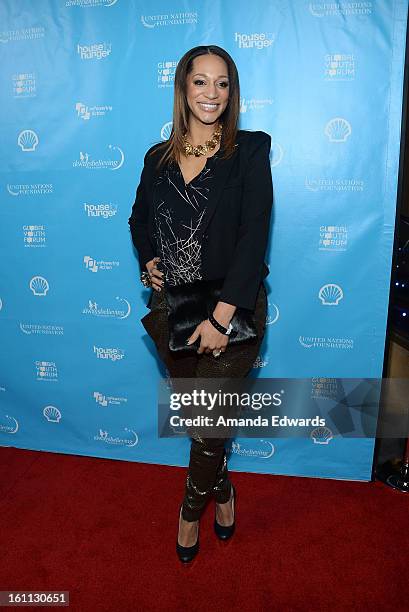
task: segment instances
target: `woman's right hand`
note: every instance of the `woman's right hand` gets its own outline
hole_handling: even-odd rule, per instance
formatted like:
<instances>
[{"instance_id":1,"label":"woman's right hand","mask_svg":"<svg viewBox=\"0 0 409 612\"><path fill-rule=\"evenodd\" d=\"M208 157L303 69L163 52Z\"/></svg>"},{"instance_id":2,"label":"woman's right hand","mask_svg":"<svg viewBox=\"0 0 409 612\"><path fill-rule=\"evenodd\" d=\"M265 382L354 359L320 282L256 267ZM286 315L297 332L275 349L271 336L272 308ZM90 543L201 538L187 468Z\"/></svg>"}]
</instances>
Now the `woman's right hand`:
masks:
<instances>
[{"instance_id":1,"label":"woman's right hand","mask_svg":"<svg viewBox=\"0 0 409 612\"><path fill-rule=\"evenodd\" d=\"M162 279L164 273L157 269L156 264L160 261L160 257L155 257L146 263L146 268L151 278L152 286L156 291L160 291L164 283Z\"/></svg>"}]
</instances>

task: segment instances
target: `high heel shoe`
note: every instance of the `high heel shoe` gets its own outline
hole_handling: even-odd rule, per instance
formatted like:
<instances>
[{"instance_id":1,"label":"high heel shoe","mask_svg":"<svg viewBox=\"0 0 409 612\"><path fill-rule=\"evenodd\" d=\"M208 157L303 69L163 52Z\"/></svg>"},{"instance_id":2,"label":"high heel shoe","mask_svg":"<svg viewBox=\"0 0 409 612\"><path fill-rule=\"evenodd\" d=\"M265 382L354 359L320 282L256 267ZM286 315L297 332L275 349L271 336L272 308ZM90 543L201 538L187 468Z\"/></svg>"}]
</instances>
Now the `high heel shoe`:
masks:
<instances>
[{"instance_id":1,"label":"high heel shoe","mask_svg":"<svg viewBox=\"0 0 409 612\"><path fill-rule=\"evenodd\" d=\"M199 524L198 526L198 530L196 543L189 547L185 547L179 544L178 537L177 535L176 550L177 554L181 562L186 563L190 562L195 557L199 550ZM180 507L179 518L179 527L180 525L180 519L182 515L182 509L183 503Z\"/></svg>"},{"instance_id":2,"label":"high heel shoe","mask_svg":"<svg viewBox=\"0 0 409 612\"><path fill-rule=\"evenodd\" d=\"M223 526L218 523L216 519L216 510L215 513L214 526L214 530L219 539L224 540L228 540L233 534L235 530L235 511L236 491L234 485L232 485L233 496L231 497L232 505L233 517L233 521L232 525L228 526Z\"/></svg>"}]
</instances>

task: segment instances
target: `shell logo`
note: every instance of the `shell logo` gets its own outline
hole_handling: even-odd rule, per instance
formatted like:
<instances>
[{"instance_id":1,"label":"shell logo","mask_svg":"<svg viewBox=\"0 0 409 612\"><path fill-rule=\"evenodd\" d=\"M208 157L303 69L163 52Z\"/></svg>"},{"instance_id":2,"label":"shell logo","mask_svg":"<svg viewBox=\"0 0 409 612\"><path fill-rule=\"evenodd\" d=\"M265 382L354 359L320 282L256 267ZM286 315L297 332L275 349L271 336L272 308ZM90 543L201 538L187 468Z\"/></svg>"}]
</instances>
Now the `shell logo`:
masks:
<instances>
[{"instance_id":1,"label":"shell logo","mask_svg":"<svg viewBox=\"0 0 409 612\"><path fill-rule=\"evenodd\" d=\"M333 439L333 435L331 430L327 427L318 427L311 432L310 437L313 440L314 444L328 445L329 441Z\"/></svg>"},{"instance_id":2,"label":"shell logo","mask_svg":"<svg viewBox=\"0 0 409 612\"><path fill-rule=\"evenodd\" d=\"M333 306L334 305L338 305L339 301L344 297L342 289L338 285L334 284L326 284L319 290L318 296L321 301L323 305Z\"/></svg>"},{"instance_id":3,"label":"shell logo","mask_svg":"<svg viewBox=\"0 0 409 612\"><path fill-rule=\"evenodd\" d=\"M35 151L37 144L38 146L39 140L37 134L32 130L23 130L19 135L17 141L18 145L21 147L22 151L27 152Z\"/></svg>"},{"instance_id":4,"label":"shell logo","mask_svg":"<svg viewBox=\"0 0 409 612\"><path fill-rule=\"evenodd\" d=\"M48 281L44 278L40 276L36 276L31 279L29 286L35 296L45 296L47 293L49 289L49 285Z\"/></svg>"},{"instance_id":5,"label":"shell logo","mask_svg":"<svg viewBox=\"0 0 409 612\"><path fill-rule=\"evenodd\" d=\"M165 123L161 129L161 134L160 132L161 138L161 139L165 141L169 139L172 131L173 122L171 121L166 123Z\"/></svg>"},{"instance_id":6,"label":"shell logo","mask_svg":"<svg viewBox=\"0 0 409 612\"><path fill-rule=\"evenodd\" d=\"M326 125L324 131L325 135L328 137L330 142L345 142L352 132L352 129L350 124L345 118L337 117L330 120Z\"/></svg>"},{"instance_id":7,"label":"shell logo","mask_svg":"<svg viewBox=\"0 0 409 612\"><path fill-rule=\"evenodd\" d=\"M59 422L61 418L61 413L55 406L49 405L44 408L43 413L46 419L50 422Z\"/></svg>"}]
</instances>

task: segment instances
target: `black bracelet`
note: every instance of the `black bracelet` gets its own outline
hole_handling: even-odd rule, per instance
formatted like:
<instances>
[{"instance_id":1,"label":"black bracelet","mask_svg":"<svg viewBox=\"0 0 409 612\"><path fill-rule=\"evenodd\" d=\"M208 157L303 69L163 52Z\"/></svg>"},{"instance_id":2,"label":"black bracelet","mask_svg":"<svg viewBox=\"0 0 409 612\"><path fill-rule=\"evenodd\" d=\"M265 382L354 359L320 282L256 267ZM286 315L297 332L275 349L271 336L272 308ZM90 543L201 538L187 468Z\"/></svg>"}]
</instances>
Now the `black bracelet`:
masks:
<instances>
[{"instance_id":1,"label":"black bracelet","mask_svg":"<svg viewBox=\"0 0 409 612\"><path fill-rule=\"evenodd\" d=\"M232 331L232 327L231 323L229 323L229 327L227 328L222 325L218 322L216 320L210 312L208 318L211 323L217 330L225 335L230 335L231 331Z\"/></svg>"}]
</instances>

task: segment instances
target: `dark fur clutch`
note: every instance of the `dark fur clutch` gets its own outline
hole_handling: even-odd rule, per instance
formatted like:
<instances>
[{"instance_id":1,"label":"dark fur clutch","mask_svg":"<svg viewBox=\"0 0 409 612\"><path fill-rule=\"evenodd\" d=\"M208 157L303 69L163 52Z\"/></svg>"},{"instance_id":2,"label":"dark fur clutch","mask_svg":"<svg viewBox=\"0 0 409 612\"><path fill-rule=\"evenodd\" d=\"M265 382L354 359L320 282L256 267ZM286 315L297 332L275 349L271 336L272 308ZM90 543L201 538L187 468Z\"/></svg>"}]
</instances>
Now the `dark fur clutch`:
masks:
<instances>
[{"instance_id":1,"label":"dark fur clutch","mask_svg":"<svg viewBox=\"0 0 409 612\"><path fill-rule=\"evenodd\" d=\"M223 279L217 280L199 280L188 284L166 287L165 296L167 304L169 331L169 347L171 351L196 350L200 343L200 336L194 344L186 345L186 341L192 334L199 323L208 318L209 314L212 314L216 305L219 300L223 283ZM238 307L231 321L233 330L229 336L229 344L255 343L258 338L253 311ZM141 320L148 331L149 321ZM150 318L148 313L144 319Z\"/></svg>"}]
</instances>

